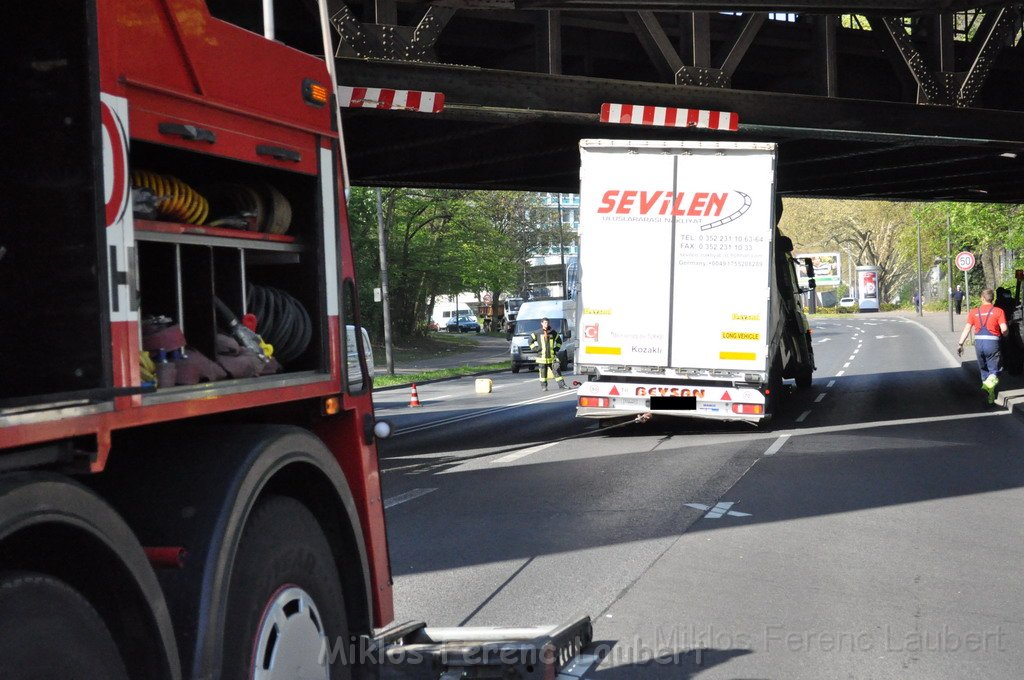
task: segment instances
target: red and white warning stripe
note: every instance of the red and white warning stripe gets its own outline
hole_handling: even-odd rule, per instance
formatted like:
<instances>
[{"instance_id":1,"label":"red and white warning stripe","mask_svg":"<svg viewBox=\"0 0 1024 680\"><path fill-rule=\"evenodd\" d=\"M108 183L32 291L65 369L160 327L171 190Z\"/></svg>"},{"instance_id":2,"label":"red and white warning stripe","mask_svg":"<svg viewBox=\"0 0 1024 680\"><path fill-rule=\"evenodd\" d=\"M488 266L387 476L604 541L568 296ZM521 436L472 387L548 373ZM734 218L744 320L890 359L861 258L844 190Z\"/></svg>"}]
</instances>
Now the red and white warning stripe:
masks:
<instances>
[{"instance_id":1,"label":"red and white warning stripe","mask_svg":"<svg viewBox=\"0 0 1024 680\"><path fill-rule=\"evenodd\" d=\"M445 95L439 92L344 86L338 86L338 98L339 106L347 108L372 108L386 110L400 110L430 113L439 113L444 107Z\"/></svg>"},{"instance_id":2,"label":"red and white warning stripe","mask_svg":"<svg viewBox=\"0 0 1024 680\"><path fill-rule=\"evenodd\" d=\"M717 130L737 131L738 125L738 117L737 113L694 109L668 107L605 103L601 105L600 122L609 123L677 127L690 127Z\"/></svg>"}]
</instances>

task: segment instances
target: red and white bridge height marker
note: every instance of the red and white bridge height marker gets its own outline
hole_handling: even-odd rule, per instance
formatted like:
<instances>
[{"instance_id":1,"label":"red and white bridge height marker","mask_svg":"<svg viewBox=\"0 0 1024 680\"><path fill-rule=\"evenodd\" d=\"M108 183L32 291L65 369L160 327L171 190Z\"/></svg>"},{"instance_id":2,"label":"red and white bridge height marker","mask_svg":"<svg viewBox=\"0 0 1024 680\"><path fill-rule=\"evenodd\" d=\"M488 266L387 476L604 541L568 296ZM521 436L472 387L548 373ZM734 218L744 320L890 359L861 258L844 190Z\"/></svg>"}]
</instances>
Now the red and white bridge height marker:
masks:
<instances>
[{"instance_id":1,"label":"red and white bridge height marker","mask_svg":"<svg viewBox=\"0 0 1024 680\"><path fill-rule=\"evenodd\" d=\"M726 131L737 131L739 121L737 113L698 109L607 103L601 105L600 122L608 123L676 127L687 127Z\"/></svg>"}]
</instances>

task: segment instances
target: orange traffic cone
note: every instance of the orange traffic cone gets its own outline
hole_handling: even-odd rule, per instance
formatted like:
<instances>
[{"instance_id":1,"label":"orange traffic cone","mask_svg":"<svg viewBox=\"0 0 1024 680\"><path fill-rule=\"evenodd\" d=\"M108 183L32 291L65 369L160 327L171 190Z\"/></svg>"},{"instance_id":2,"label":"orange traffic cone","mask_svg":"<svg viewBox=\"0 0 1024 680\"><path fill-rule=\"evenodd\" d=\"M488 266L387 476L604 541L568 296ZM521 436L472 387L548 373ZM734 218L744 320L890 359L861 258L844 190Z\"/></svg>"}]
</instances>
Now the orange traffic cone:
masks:
<instances>
[{"instance_id":1,"label":"orange traffic cone","mask_svg":"<svg viewBox=\"0 0 1024 680\"><path fill-rule=\"evenodd\" d=\"M411 399L408 407L418 407L422 406L419 400L415 383L413 383L411 389Z\"/></svg>"}]
</instances>

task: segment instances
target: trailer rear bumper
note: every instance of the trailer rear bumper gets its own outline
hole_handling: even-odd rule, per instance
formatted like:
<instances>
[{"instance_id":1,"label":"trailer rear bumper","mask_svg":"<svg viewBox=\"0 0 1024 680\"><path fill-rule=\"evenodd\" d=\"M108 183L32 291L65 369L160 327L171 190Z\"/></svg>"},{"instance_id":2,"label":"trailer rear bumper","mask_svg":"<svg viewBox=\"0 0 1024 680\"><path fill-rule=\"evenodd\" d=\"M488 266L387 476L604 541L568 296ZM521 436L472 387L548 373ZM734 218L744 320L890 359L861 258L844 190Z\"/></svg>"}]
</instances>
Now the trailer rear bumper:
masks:
<instances>
[{"instance_id":1,"label":"trailer rear bumper","mask_svg":"<svg viewBox=\"0 0 1024 680\"><path fill-rule=\"evenodd\" d=\"M749 387L734 387L727 385L695 385L672 383L626 383L599 381L592 381L581 384L577 392L577 416L589 418L612 418L635 414L649 414L757 423L765 419L767 414L766 398L762 391Z\"/></svg>"}]
</instances>

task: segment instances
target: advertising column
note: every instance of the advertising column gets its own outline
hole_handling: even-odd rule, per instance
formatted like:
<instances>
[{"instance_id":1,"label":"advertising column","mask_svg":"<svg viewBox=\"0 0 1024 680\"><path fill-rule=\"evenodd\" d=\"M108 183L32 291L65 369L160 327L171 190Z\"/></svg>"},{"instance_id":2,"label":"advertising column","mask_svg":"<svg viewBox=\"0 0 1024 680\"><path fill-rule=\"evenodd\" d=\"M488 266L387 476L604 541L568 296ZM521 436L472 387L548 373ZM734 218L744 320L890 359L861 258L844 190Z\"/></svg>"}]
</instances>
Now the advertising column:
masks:
<instances>
[{"instance_id":1,"label":"advertising column","mask_svg":"<svg viewBox=\"0 0 1024 680\"><path fill-rule=\"evenodd\" d=\"M878 270L876 266L872 265L862 265L856 267L858 287L858 302L860 311L879 311L879 291Z\"/></svg>"}]
</instances>

